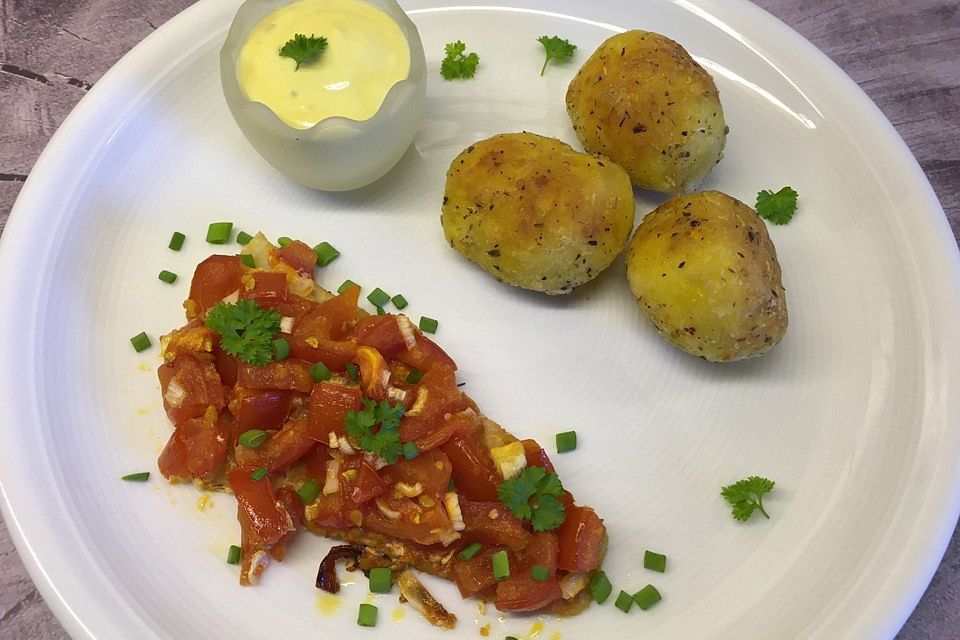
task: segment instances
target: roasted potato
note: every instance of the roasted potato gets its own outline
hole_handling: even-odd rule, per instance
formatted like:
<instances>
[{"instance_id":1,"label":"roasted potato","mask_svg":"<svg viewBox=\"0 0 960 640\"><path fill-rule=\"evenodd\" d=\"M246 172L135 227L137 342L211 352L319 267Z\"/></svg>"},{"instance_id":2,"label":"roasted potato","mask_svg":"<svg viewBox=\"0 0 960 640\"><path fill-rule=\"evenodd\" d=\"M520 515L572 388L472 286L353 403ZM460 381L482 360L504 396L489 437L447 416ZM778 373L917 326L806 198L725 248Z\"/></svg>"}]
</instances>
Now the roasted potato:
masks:
<instances>
[{"instance_id":1,"label":"roasted potato","mask_svg":"<svg viewBox=\"0 0 960 640\"><path fill-rule=\"evenodd\" d=\"M581 153L559 140L528 133L501 134L473 144L456 157L448 170L441 218L444 234L451 246L502 282L547 294L565 294L600 274L625 247L634 221L634 200L629 178L622 169L604 158Z\"/></svg>"},{"instance_id":2,"label":"roasted potato","mask_svg":"<svg viewBox=\"0 0 960 640\"><path fill-rule=\"evenodd\" d=\"M667 340L687 352L715 362L732 361L763 354L779 343L787 328L788 320L785 294L775 248L761 219L750 207L716 190L671 199L646 216L638 227L630 243L626 261L629 284L643 311Z\"/></svg>"},{"instance_id":3,"label":"roasted potato","mask_svg":"<svg viewBox=\"0 0 960 640\"><path fill-rule=\"evenodd\" d=\"M636 30L616 35L605 41L584 64L570 83L566 96L567 110L578 138L588 152L603 154L624 168L638 187L673 194L687 192L695 188L722 156L727 130L717 88L711 76L676 42L656 33Z\"/></svg>"}]
</instances>

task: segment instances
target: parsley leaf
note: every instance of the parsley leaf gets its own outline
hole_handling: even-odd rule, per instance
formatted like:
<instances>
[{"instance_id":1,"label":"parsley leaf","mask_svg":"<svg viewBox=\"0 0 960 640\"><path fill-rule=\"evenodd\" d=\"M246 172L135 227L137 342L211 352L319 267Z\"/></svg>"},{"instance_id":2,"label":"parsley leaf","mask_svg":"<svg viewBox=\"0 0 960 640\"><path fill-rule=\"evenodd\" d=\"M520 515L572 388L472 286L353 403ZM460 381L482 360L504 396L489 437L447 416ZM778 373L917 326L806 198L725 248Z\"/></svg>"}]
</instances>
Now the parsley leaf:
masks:
<instances>
[{"instance_id":1,"label":"parsley leaf","mask_svg":"<svg viewBox=\"0 0 960 640\"><path fill-rule=\"evenodd\" d=\"M254 300L241 300L233 304L219 303L210 310L205 322L206 326L222 335L221 346L227 353L255 366L262 366L273 360L273 348L272 341L280 330L281 315L275 310L261 308Z\"/></svg>"},{"instance_id":2,"label":"parsley leaf","mask_svg":"<svg viewBox=\"0 0 960 640\"><path fill-rule=\"evenodd\" d=\"M479 63L479 56L475 53L465 54L466 49L466 45L459 40L455 43L449 43L445 45L446 57L442 60L440 72L443 78L447 80L458 79L456 78L465 79L473 78L477 67Z\"/></svg>"},{"instance_id":3,"label":"parsley leaf","mask_svg":"<svg viewBox=\"0 0 960 640\"><path fill-rule=\"evenodd\" d=\"M736 521L746 521L756 509L769 520L769 516L763 507L762 499L763 495L773 490L775 482L759 476L750 476L731 485L722 487L721 494L732 506L732 515Z\"/></svg>"},{"instance_id":4,"label":"parsley leaf","mask_svg":"<svg viewBox=\"0 0 960 640\"><path fill-rule=\"evenodd\" d=\"M390 405L387 400L383 400L378 403L368 398L362 398L364 408L360 411L349 411L345 418L345 428L348 435L355 439L361 449L380 457L390 464L395 463L403 451L399 436L399 424L404 412L403 404ZM381 427L375 434L373 429L378 423Z\"/></svg>"},{"instance_id":5,"label":"parsley leaf","mask_svg":"<svg viewBox=\"0 0 960 640\"><path fill-rule=\"evenodd\" d=\"M564 522L564 505L558 500L563 493L563 487L556 473L547 473L542 467L531 466L523 469L518 476L502 483L498 489L498 495L502 503L517 517L532 521L534 531L549 531L557 528Z\"/></svg>"},{"instance_id":6,"label":"parsley leaf","mask_svg":"<svg viewBox=\"0 0 960 640\"><path fill-rule=\"evenodd\" d=\"M558 36L542 36L536 40L544 46L546 58L540 75L543 76L548 63L551 59L560 62L570 59L577 47L566 39L562 39Z\"/></svg>"},{"instance_id":7,"label":"parsley leaf","mask_svg":"<svg viewBox=\"0 0 960 640\"><path fill-rule=\"evenodd\" d=\"M757 194L756 211L762 217L777 225L781 225L789 223L796 211L798 194L792 187L786 186L775 193L768 190L762 190Z\"/></svg>"},{"instance_id":8,"label":"parsley leaf","mask_svg":"<svg viewBox=\"0 0 960 640\"><path fill-rule=\"evenodd\" d=\"M317 55L324 51L327 45L327 40L324 36L316 37L315 35L307 36L297 33L293 38L287 41L279 51L279 56L293 59L296 63L295 71L299 69L300 65L313 56Z\"/></svg>"}]
</instances>

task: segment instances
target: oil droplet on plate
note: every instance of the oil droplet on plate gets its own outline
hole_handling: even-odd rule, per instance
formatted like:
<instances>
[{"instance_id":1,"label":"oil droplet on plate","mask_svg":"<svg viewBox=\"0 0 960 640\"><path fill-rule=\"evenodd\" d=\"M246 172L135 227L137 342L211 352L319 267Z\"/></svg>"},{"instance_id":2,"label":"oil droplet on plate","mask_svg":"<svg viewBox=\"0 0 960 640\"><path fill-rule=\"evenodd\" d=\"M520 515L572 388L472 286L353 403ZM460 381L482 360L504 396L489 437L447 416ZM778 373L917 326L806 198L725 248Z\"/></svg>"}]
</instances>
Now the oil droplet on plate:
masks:
<instances>
[{"instance_id":1,"label":"oil droplet on plate","mask_svg":"<svg viewBox=\"0 0 960 640\"><path fill-rule=\"evenodd\" d=\"M404 607L398 605L392 612L391 618L393 622L397 623L401 622L405 619L406 615L406 611Z\"/></svg>"},{"instance_id":2,"label":"oil droplet on plate","mask_svg":"<svg viewBox=\"0 0 960 640\"><path fill-rule=\"evenodd\" d=\"M536 637L543 631L544 625L542 621L538 621L532 625L528 635L531 639Z\"/></svg>"},{"instance_id":3,"label":"oil droplet on plate","mask_svg":"<svg viewBox=\"0 0 960 640\"><path fill-rule=\"evenodd\" d=\"M214 504L210 493L205 493L200 496L196 502L196 509L201 512L202 512L209 508L213 508Z\"/></svg>"},{"instance_id":4,"label":"oil droplet on plate","mask_svg":"<svg viewBox=\"0 0 960 640\"><path fill-rule=\"evenodd\" d=\"M561 634L558 630L550 636L550 640L561 640Z\"/></svg>"},{"instance_id":5,"label":"oil droplet on plate","mask_svg":"<svg viewBox=\"0 0 960 640\"><path fill-rule=\"evenodd\" d=\"M479 628L479 634L484 637L488 637L490 633L491 624L487 623Z\"/></svg>"},{"instance_id":6,"label":"oil droplet on plate","mask_svg":"<svg viewBox=\"0 0 960 640\"><path fill-rule=\"evenodd\" d=\"M142 371L143 372L150 372L151 368L148 366L146 362L141 361L138 366L138 370Z\"/></svg>"},{"instance_id":7,"label":"oil droplet on plate","mask_svg":"<svg viewBox=\"0 0 960 640\"><path fill-rule=\"evenodd\" d=\"M332 594L326 593L322 593L316 596L316 607L323 617L328 618L334 614L340 606L342 602L341 598Z\"/></svg>"}]
</instances>

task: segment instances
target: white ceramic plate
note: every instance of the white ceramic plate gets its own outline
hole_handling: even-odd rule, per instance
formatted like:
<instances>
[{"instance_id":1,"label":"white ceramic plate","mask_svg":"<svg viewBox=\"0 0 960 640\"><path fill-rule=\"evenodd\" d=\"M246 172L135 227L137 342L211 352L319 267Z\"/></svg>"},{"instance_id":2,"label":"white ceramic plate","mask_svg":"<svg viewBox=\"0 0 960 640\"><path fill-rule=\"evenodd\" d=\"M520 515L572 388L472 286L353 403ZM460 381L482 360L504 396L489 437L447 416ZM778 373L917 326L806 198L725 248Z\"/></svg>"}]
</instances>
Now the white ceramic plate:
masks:
<instances>
[{"instance_id":1,"label":"white ceramic plate","mask_svg":"<svg viewBox=\"0 0 960 640\"><path fill-rule=\"evenodd\" d=\"M571 620L543 619L539 638L888 638L894 635L925 589L954 527L958 506L958 266L955 242L928 184L891 126L848 78L802 38L747 2L529 0L524 7L463 7L438 0L409 0L430 64L429 107L414 149L381 183L356 193L325 195L297 187L270 169L246 144L224 107L217 76L217 52L236 4L204 0L149 37L101 80L58 132L26 183L2 239L0 334L0 468L6 520L39 588L74 638L185 638L448 637L411 612L395 623L396 596L377 596L382 622L375 631L356 628L356 604L367 596L364 583L346 586L339 606L318 597L312 583L327 542L305 534L257 588L240 588L223 554L239 538L232 497L219 495L201 512L193 488L168 486L156 473L148 485L120 482L120 474L155 468L155 458L169 433L155 380L156 350L137 356L127 340L143 329L155 337L179 324L193 266L213 249L202 241L207 223L228 218L244 230L333 242L344 255L321 275L334 288L345 278L407 295L411 314L440 318L439 340L456 357L471 397L513 432L551 443L554 432L576 428L581 447L555 459L565 483L606 518L611 544L605 567L616 586L632 592L652 581L665 597L654 610L623 615L608 603ZM497 132L527 129L575 142L562 105L566 83L588 54L612 32L632 26L662 32L682 42L717 79L731 131L725 158L706 183L751 203L757 190L791 184L801 193L801 210L788 227L770 229L782 263L791 321L784 343L762 359L717 367L668 347L635 307L618 262L594 284L565 299L550 299L501 286L447 248L437 222L445 168L463 146ZM491 638L532 637L536 618L478 614L475 601L461 602L450 584L428 584L460 617L457 636L473 637L488 623ZM718 494L721 485L750 474L765 474L779 483L767 503L773 519L735 523ZM460 38L481 54L482 66L474 81L444 83L437 72L443 44ZM580 45L575 60L540 77L540 35L557 33ZM642 570L642 552L648 548L669 554L669 571L663 576ZM181 254L165 249L174 229L190 236ZM172 288L156 280L161 268L181 274ZM657 203L645 194L638 199L638 218Z\"/></svg>"}]
</instances>

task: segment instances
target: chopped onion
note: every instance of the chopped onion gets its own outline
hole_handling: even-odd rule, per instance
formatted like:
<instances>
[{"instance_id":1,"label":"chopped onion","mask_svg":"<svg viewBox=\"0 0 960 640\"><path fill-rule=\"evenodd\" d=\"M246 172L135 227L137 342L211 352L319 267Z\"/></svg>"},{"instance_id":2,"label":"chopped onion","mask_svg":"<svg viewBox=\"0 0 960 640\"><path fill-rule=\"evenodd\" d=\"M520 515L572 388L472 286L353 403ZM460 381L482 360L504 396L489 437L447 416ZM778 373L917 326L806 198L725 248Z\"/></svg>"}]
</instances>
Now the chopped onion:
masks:
<instances>
[{"instance_id":1,"label":"chopped onion","mask_svg":"<svg viewBox=\"0 0 960 640\"><path fill-rule=\"evenodd\" d=\"M379 511L386 517L391 520L396 520L400 519L401 515L400 511L393 510L388 507L383 503L381 499L377 499L375 501Z\"/></svg>"},{"instance_id":2,"label":"chopped onion","mask_svg":"<svg viewBox=\"0 0 960 640\"><path fill-rule=\"evenodd\" d=\"M326 477L324 486L322 490L324 495L330 495L338 492L340 488L339 482L340 462L339 458L335 458L327 462Z\"/></svg>"},{"instance_id":3,"label":"chopped onion","mask_svg":"<svg viewBox=\"0 0 960 640\"><path fill-rule=\"evenodd\" d=\"M180 406L186 398L186 392L174 377L169 383L164 398L171 406L175 408Z\"/></svg>"},{"instance_id":4,"label":"chopped onion","mask_svg":"<svg viewBox=\"0 0 960 640\"><path fill-rule=\"evenodd\" d=\"M587 585L589 581L586 573L579 572L569 573L559 580L559 585L564 599L568 600L572 598L582 591Z\"/></svg>"},{"instance_id":5,"label":"chopped onion","mask_svg":"<svg viewBox=\"0 0 960 640\"><path fill-rule=\"evenodd\" d=\"M295 317L282 316L280 323L280 332L289 334L292 333L295 321Z\"/></svg>"},{"instance_id":6,"label":"chopped onion","mask_svg":"<svg viewBox=\"0 0 960 640\"><path fill-rule=\"evenodd\" d=\"M404 314L400 314L396 316L398 328L404 340L407 349L413 349L417 344L415 331L409 319Z\"/></svg>"},{"instance_id":7,"label":"chopped onion","mask_svg":"<svg viewBox=\"0 0 960 640\"><path fill-rule=\"evenodd\" d=\"M335 432L331 431L328 435L328 444L329 448L333 449L337 449L339 446L339 441L337 436Z\"/></svg>"},{"instance_id":8,"label":"chopped onion","mask_svg":"<svg viewBox=\"0 0 960 640\"><path fill-rule=\"evenodd\" d=\"M448 516L452 522L452 527L454 531L464 531L465 525L460 507L457 493L453 492L447 492L444 496L444 502Z\"/></svg>"},{"instance_id":9,"label":"chopped onion","mask_svg":"<svg viewBox=\"0 0 960 640\"><path fill-rule=\"evenodd\" d=\"M427 388L423 386L417 388L417 398L413 405L409 410L405 411L405 415L413 417L420 415L425 408L429 392Z\"/></svg>"},{"instance_id":10,"label":"chopped onion","mask_svg":"<svg viewBox=\"0 0 960 640\"><path fill-rule=\"evenodd\" d=\"M369 453L364 453L364 460L369 464L374 467L375 470L379 470L386 466L389 464L386 460L379 456Z\"/></svg>"},{"instance_id":11,"label":"chopped onion","mask_svg":"<svg viewBox=\"0 0 960 640\"><path fill-rule=\"evenodd\" d=\"M221 302L228 304L234 304L238 302L239 298L239 290L237 290L221 299Z\"/></svg>"},{"instance_id":12,"label":"chopped onion","mask_svg":"<svg viewBox=\"0 0 960 640\"><path fill-rule=\"evenodd\" d=\"M394 487L397 493L404 497L411 498L419 496L423 492L423 488L422 484L418 482L412 485L402 482L397 482Z\"/></svg>"},{"instance_id":13,"label":"chopped onion","mask_svg":"<svg viewBox=\"0 0 960 640\"><path fill-rule=\"evenodd\" d=\"M346 455L352 455L356 452L354 450L348 441L345 436L340 436L337 441L340 452Z\"/></svg>"},{"instance_id":14,"label":"chopped onion","mask_svg":"<svg viewBox=\"0 0 960 640\"><path fill-rule=\"evenodd\" d=\"M405 390L393 387L390 387L387 391L387 395L390 399L401 403L405 401L407 396L407 392Z\"/></svg>"}]
</instances>

